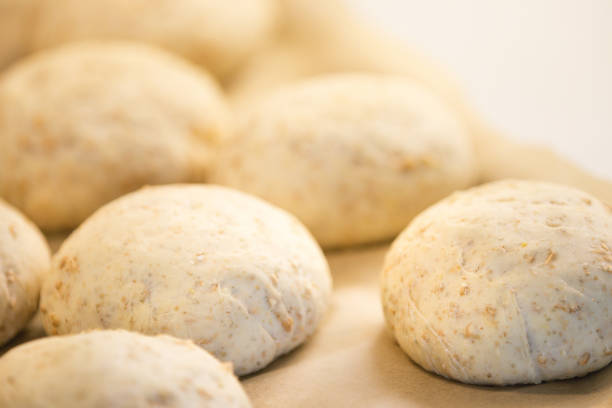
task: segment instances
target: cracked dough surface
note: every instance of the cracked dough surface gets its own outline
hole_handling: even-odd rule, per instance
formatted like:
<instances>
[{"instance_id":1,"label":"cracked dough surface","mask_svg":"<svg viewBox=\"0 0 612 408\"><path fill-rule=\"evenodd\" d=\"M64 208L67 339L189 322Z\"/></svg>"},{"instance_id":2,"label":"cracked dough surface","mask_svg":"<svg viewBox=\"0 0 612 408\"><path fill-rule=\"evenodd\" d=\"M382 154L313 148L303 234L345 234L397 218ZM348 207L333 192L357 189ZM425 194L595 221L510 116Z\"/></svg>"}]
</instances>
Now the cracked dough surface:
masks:
<instances>
[{"instance_id":1,"label":"cracked dough surface","mask_svg":"<svg viewBox=\"0 0 612 408\"><path fill-rule=\"evenodd\" d=\"M172 407L180 408L201 407L213 408L218 407L247 408L251 405L240 384L229 368L189 341L176 339L166 335L151 337L129 332L108 330L92 332L69 336L51 337L29 342L11 350L0 359L0 406L19 408L76 407L82 408L113 407L121 408Z\"/></svg>"},{"instance_id":2,"label":"cracked dough surface","mask_svg":"<svg viewBox=\"0 0 612 408\"><path fill-rule=\"evenodd\" d=\"M192 340L222 360L232 362L238 375L246 374L262 368L277 357L295 348L314 332L327 307L331 291L331 279L327 263L319 247L309 233L294 217L258 199L236 191L217 186L176 185L147 188L123 197L101 208L68 238L54 257L51 272L43 285L41 301L43 323L48 334L72 333L95 328L122 328L150 334L164 333Z\"/></svg>"},{"instance_id":3,"label":"cracked dough surface","mask_svg":"<svg viewBox=\"0 0 612 408\"><path fill-rule=\"evenodd\" d=\"M37 228L19 212L0 200L0 345L4 344L26 325L37 309L41 282L50 267L50 253L45 239Z\"/></svg>"},{"instance_id":4,"label":"cracked dough surface","mask_svg":"<svg viewBox=\"0 0 612 408\"><path fill-rule=\"evenodd\" d=\"M520 181L501 181L454 194L418 216L396 240L386 257L382 280L382 299L387 323L403 350L416 362L428 370L467 383L494 384L539 383L543 381L581 376L606 366L612 359L612 209L586 193L568 187L540 182Z\"/></svg>"},{"instance_id":5,"label":"cracked dough surface","mask_svg":"<svg viewBox=\"0 0 612 408\"><path fill-rule=\"evenodd\" d=\"M212 147L228 134L228 113L224 98L214 81L203 71L161 50L144 45L122 42L110 43L83 43L68 45L29 57L5 72L0 82L0 195L20 209L42 229L57 230L74 228L101 205L143 185L190 181L204 176Z\"/></svg>"},{"instance_id":6,"label":"cracked dough surface","mask_svg":"<svg viewBox=\"0 0 612 408\"><path fill-rule=\"evenodd\" d=\"M324 247L338 247L378 241L391 238L401 231L416 214L453 191L470 185L475 174L475 161L469 137L460 120L433 94L418 83L401 77L361 74L338 74L309 80L285 88L264 99L239 118L237 135L223 143L212 167L210 178L213 182L240 189L261 197L296 215Z\"/></svg>"}]
</instances>

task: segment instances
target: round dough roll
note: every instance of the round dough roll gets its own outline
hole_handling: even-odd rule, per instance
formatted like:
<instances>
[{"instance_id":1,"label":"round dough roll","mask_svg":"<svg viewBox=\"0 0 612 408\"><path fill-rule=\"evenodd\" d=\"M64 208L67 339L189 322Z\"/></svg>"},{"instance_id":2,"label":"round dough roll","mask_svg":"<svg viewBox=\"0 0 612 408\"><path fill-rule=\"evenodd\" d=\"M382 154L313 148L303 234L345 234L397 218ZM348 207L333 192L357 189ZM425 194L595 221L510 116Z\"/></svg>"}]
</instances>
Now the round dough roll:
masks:
<instances>
[{"instance_id":1,"label":"round dough roll","mask_svg":"<svg viewBox=\"0 0 612 408\"><path fill-rule=\"evenodd\" d=\"M331 279L327 263L320 249L305 228L292 216L262 201L239 192L215 186L177 185L148 188L121 198L101 208L68 238L54 257L51 273L43 284L41 307L45 329L51 334L72 333L94 328L123 328L150 334L164 333L192 340L221 359L233 362L237 374L246 374L264 367L278 356L295 348L314 332L327 307L331 291Z\"/></svg>"},{"instance_id":2,"label":"round dough roll","mask_svg":"<svg viewBox=\"0 0 612 408\"><path fill-rule=\"evenodd\" d=\"M5 343L26 326L29 321L37 310L41 283L43 276L47 274L50 268L50 252L45 239L37 228L20 213L0 200L0 345Z\"/></svg>"},{"instance_id":3,"label":"round dough roll","mask_svg":"<svg viewBox=\"0 0 612 408\"><path fill-rule=\"evenodd\" d=\"M137 44L123 43L83 43L66 46L30 57L8 70L0 81L0 195L19 208L40 227L47 230L74 228L102 204L144 185L187 181L204 176L211 148L228 133L228 112L224 99L215 83L202 71L160 50Z\"/></svg>"},{"instance_id":4,"label":"round dough roll","mask_svg":"<svg viewBox=\"0 0 612 408\"><path fill-rule=\"evenodd\" d=\"M236 136L222 143L210 176L212 181L257 195L291 212L301 219L323 247L334 247L373 242L393 237L420 211L453 191L470 185L475 175L475 165L471 143L461 122L429 91L413 81L398 77L352 74L340 74L310 80L279 90L242 116Z\"/></svg>"},{"instance_id":5,"label":"round dough roll","mask_svg":"<svg viewBox=\"0 0 612 408\"><path fill-rule=\"evenodd\" d=\"M401 347L413 360L426 369L463 382L498 385L532 383L581 376L606 366L612 359L612 209L586 193L568 187L540 182L518 181L500 181L455 194L420 214L396 240L386 258L382 279L382 300L387 323Z\"/></svg>"},{"instance_id":6,"label":"round dough roll","mask_svg":"<svg viewBox=\"0 0 612 408\"><path fill-rule=\"evenodd\" d=\"M51 407L76 408L121 407L130 408L167 407L181 408L218 407L246 408L252 406L240 384L229 368L190 341L180 340L167 336L151 337L125 331L110 331L96 331L70 336L52 337L29 342L13 349L0 359L0 406L20 408L44 408Z\"/></svg>"},{"instance_id":7,"label":"round dough roll","mask_svg":"<svg viewBox=\"0 0 612 408\"><path fill-rule=\"evenodd\" d=\"M32 48L39 49L71 41L97 39L121 39L148 42L165 48L204 66L218 76L225 76L263 45L274 30L276 23L277 6L274 0L233 0L230 4L222 0L87 0L38 0L38 18L33 28Z\"/></svg>"}]
</instances>

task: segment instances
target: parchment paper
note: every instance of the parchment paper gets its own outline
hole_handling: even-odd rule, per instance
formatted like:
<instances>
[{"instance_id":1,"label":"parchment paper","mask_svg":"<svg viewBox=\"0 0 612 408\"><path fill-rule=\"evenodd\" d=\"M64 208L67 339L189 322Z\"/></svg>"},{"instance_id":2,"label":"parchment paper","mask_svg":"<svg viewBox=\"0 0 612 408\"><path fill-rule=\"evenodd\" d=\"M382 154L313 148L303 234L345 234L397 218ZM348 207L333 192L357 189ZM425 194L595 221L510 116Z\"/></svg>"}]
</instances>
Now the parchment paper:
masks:
<instances>
[{"instance_id":1,"label":"parchment paper","mask_svg":"<svg viewBox=\"0 0 612 408\"><path fill-rule=\"evenodd\" d=\"M332 253L328 255L334 278L334 294L330 313L314 337L305 345L275 362L264 370L242 381L255 407L285 408L290 407L455 407L612 407L612 366L582 378L528 386L500 387L488 387L465 385L426 372L411 361L396 344L385 328L378 294L378 278L387 245Z\"/></svg>"},{"instance_id":2,"label":"parchment paper","mask_svg":"<svg viewBox=\"0 0 612 408\"><path fill-rule=\"evenodd\" d=\"M461 384L424 371L410 360L400 349L385 329L378 291L378 278L388 244L327 253L334 279L334 290L330 311L317 332L306 344L273 363L265 369L241 380L255 407L285 408L298 407L451 407L455 408L470 407L561 407L612 407L612 365L580 379L552 382L538 385L506 387L486 387ZM506 177L539 179L561 182L583 188L612 205L612 183L593 177L566 160L547 151L508 142L509 150L493 147L486 156L489 167L482 178L492 180ZM7 345L0 349L0 354L21 343L44 335L39 319L35 317L28 327ZM57 249L67 234L55 234L47 237L53 250ZM526 162L517 160L527 156L533 159Z\"/></svg>"}]
</instances>

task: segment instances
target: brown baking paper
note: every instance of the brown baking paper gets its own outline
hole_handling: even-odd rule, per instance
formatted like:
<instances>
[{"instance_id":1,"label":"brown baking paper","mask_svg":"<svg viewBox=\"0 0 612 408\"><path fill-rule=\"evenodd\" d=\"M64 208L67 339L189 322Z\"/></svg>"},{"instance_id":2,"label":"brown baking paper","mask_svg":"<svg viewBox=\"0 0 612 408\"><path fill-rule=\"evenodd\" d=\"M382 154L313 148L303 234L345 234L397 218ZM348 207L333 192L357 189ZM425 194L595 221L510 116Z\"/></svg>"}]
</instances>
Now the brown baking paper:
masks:
<instances>
[{"instance_id":1,"label":"brown baking paper","mask_svg":"<svg viewBox=\"0 0 612 408\"><path fill-rule=\"evenodd\" d=\"M551 382L538 385L503 387L486 387L461 384L424 371L406 356L385 329L378 289L378 279L387 245L369 248L330 253L328 257L334 278L334 294L329 314L314 337L302 347L276 361L261 372L243 379L243 383L255 407L285 408L290 407L348 407L352 408L371 407L520 407L612 407L612 366L579 379Z\"/></svg>"},{"instance_id":2,"label":"brown baking paper","mask_svg":"<svg viewBox=\"0 0 612 408\"><path fill-rule=\"evenodd\" d=\"M410 360L400 349L385 329L378 289L378 278L388 244L327 253L334 279L334 291L329 312L316 334L304 345L273 363L264 370L241 379L255 407L285 408L298 407L447 407L572 407L612 407L612 366L578 379L552 382L536 385L504 387L486 387L461 384L424 371ZM605 180L596 178L549 151L511 143L502 139L499 144L491 144L482 150L486 159L483 174L483 180L493 180L506 177L540 179L570 184L588 191L612 205L612 184ZM0 355L11 347L45 335L37 316L28 327L0 351ZM47 237L53 250L57 249L67 234L55 234Z\"/></svg>"}]
</instances>

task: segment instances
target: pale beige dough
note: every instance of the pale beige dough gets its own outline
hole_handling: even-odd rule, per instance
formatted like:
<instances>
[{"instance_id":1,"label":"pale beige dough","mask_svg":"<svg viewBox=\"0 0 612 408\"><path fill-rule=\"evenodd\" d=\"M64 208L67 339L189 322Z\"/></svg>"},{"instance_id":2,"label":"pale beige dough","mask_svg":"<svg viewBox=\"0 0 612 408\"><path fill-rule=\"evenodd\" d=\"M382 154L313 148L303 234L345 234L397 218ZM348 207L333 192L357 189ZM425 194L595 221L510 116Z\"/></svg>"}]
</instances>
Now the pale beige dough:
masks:
<instances>
[{"instance_id":1,"label":"pale beige dough","mask_svg":"<svg viewBox=\"0 0 612 408\"><path fill-rule=\"evenodd\" d=\"M25 327L36 311L38 304L41 282L44 276L48 273L50 266L50 253L46 241L38 229L18 211L0 200L0 345L4 344Z\"/></svg>"},{"instance_id":2,"label":"pale beige dough","mask_svg":"<svg viewBox=\"0 0 612 408\"><path fill-rule=\"evenodd\" d=\"M4 69L26 53L28 52L30 31L34 17L34 6L38 0L0 0L0 70Z\"/></svg>"},{"instance_id":3,"label":"pale beige dough","mask_svg":"<svg viewBox=\"0 0 612 408\"><path fill-rule=\"evenodd\" d=\"M191 342L163 335L151 337L125 331L110 331L93 331L76 335L45 338L29 342L11 350L0 359L0 406L16 408L97 408L101 407L132 408L166 407L181 408L247 408L251 405L239 382L228 367Z\"/></svg>"},{"instance_id":4,"label":"pale beige dough","mask_svg":"<svg viewBox=\"0 0 612 408\"><path fill-rule=\"evenodd\" d=\"M142 41L160 46L202 65L219 77L227 76L241 63L265 44L275 29L277 18L277 6L274 0L233 0L229 2L220 0L63 0L38 0L38 16L32 32L32 47L36 50L72 41L101 39Z\"/></svg>"},{"instance_id":5,"label":"pale beige dough","mask_svg":"<svg viewBox=\"0 0 612 408\"><path fill-rule=\"evenodd\" d=\"M223 187L191 185L174 185L147 188L123 197L101 208L68 238L53 258L52 271L43 284L41 308L45 328L49 334L73 333L92 328L123 328L150 334L164 333L190 339L223 360L233 362L237 374L246 374L259 369L301 344L314 332L326 310L331 291L331 279L326 261L320 249L307 231L294 217L256 198Z\"/></svg>"},{"instance_id":6,"label":"pale beige dough","mask_svg":"<svg viewBox=\"0 0 612 408\"><path fill-rule=\"evenodd\" d=\"M159 49L134 43L78 43L39 53L15 65L0 78L0 195L21 210L45 231L74 228L102 204L146 184L159 184L204 178L212 148L229 133L229 114L224 98L215 82L203 71Z\"/></svg>"},{"instance_id":7,"label":"pale beige dough","mask_svg":"<svg viewBox=\"0 0 612 408\"><path fill-rule=\"evenodd\" d=\"M463 382L500 385L539 382L581 376L606 366L612 359L612 209L586 193L562 185L525 181L500 181L455 194L428 209L416 218L394 243L386 257L382 280L382 301L387 323L401 347L413 360L426 369Z\"/></svg>"},{"instance_id":8,"label":"pale beige dough","mask_svg":"<svg viewBox=\"0 0 612 408\"><path fill-rule=\"evenodd\" d=\"M305 81L282 89L263 99L239 117L236 136L221 145L210 175L211 181L255 194L293 213L307 226L322 246L335 247L366 243L388 239L399 233L418 212L455 190L469 186L475 177L475 159L467 131L458 118L433 94L418 83L402 77L350 74L339 74Z\"/></svg>"}]
</instances>

